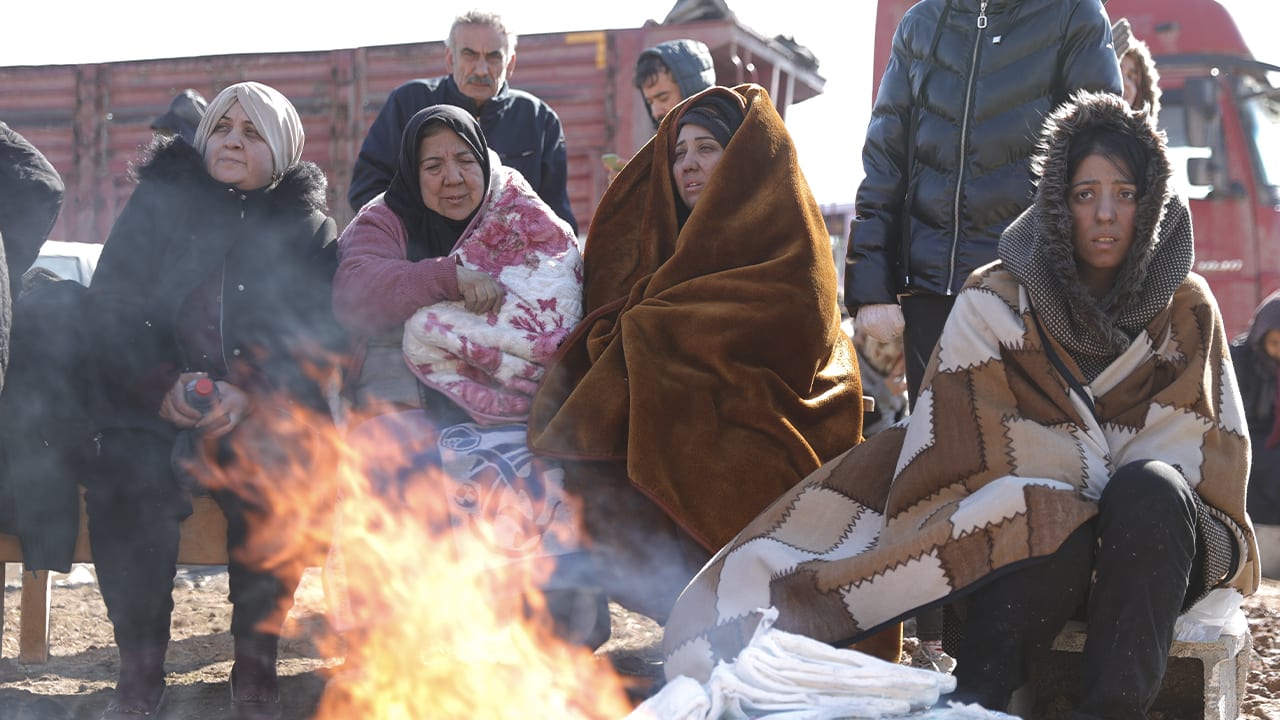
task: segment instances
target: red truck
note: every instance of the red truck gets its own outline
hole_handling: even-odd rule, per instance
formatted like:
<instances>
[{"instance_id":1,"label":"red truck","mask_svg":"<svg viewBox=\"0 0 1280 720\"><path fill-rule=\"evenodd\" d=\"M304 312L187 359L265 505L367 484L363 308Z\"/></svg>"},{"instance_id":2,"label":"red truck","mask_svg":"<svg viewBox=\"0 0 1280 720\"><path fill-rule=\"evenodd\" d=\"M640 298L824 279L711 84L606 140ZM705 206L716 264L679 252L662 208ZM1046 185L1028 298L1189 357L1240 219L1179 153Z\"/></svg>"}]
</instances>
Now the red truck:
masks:
<instances>
[{"instance_id":1,"label":"red truck","mask_svg":"<svg viewBox=\"0 0 1280 720\"><path fill-rule=\"evenodd\" d=\"M1159 125L1166 131L1174 165L1176 187L1189 199L1196 238L1196 271L1207 278L1220 304L1230 336L1246 331L1257 302L1280 286L1280 89L1272 85L1268 73L1280 73L1280 67L1254 59L1229 11L1215 0L1108 0L1106 10L1113 21L1127 17L1134 35L1148 44L1155 58L1162 91ZM889 57L893 33L901 17L916 0L878 0L873 71L873 98Z\"/></svg>"}]
</instances>

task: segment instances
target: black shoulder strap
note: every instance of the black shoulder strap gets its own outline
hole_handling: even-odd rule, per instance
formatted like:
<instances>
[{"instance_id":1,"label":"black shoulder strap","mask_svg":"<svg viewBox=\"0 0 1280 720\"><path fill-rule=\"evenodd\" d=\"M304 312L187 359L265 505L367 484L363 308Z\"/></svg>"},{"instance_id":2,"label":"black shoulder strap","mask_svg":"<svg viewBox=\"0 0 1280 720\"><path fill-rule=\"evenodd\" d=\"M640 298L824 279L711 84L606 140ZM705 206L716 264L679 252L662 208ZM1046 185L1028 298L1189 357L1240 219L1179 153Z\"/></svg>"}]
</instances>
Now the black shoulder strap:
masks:
<instances>
[{"instance_id":1,"label":"black shoulder strap","mask_svg":"<svg viewBox=\"0 0 1280 720\"><path fill-rule=\"evenodd\" d=\"M1101 424L1093 399L1073 373L1071 373L1057 353L1044 330L1036 312L1032 307L1031 316L1040 338L1045 353L1055 368L1068 383L1072 391L1076 393L1086 405L1095 419Z\"/></svg>"}]
</instances>

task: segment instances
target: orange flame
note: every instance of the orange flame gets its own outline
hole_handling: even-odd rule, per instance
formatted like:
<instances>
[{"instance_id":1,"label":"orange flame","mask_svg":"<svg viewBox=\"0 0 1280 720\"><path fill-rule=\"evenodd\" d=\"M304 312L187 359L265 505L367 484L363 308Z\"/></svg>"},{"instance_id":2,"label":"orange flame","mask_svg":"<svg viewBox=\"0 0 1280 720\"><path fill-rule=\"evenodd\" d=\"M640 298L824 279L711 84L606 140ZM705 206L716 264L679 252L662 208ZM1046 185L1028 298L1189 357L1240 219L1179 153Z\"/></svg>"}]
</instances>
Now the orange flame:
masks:
<instances>
[{"instance_id":1,"label":"orange flame","mask_svg":"<svg viewBox=\"0 0 1280 720\"><path fill-rule=\"evenodd\" d=\"M478 532L453 532L448 497L455 482L438 469L416 472L392 499L369 482L378 473L404 472L413 462L395 438L374 436L358 445L331 423L286 406L269 409L261 405L233 435L237 461L203 479L210 487L229 487L263 507L262 522L253 522L242 560L287 577L299 577L305 565L323 564L331 544L339 549L324 571L327 602L343 633L316 642L326 655L343 657L343 663L330 680L314 717L318 720L361 718L621 718L631 711L621 680L607 661L556 637L539 588L552 571L553 558L514 562L493 550L492 533L511 532L511 518L503 518Z\"/></svg>"}]
</instances>

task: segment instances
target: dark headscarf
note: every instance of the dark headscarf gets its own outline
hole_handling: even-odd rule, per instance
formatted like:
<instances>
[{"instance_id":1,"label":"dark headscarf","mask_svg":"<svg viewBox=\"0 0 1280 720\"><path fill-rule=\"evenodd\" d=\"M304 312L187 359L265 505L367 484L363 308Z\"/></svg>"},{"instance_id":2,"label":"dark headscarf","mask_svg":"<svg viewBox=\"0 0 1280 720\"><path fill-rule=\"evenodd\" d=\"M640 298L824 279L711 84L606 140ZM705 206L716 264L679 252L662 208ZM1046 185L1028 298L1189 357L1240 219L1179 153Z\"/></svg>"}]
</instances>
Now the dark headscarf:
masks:
<instances>
[{"instance_id":1,"label":"dark headscarf","mask_svg":"<svg viewBox=\"0 0 1280 720\"><path fill-rule=\"evenodd\" d=\"M690 105L680 113L676 125L675 132L671 133L671 146L668 153L669 157L668 169L673 171L672 163L679 132L687 125L692 124L707 129L723 149L727 147L734 134L743 123L745 116L744 109L730 98L715 94L708 94L692 101ZM683 227L691 211L677 195L676 209L679 227Z\"/></svg>"},{"instance_id":2,"label":"dark headscarf","mask_svg":"<svg viewBox=\"0 0 1280 720\"><path fill-rule=\"evenodd\" d=\"M458 134L474 153L482 169L484 180L483 196L487 193L490 181L490 162L487 142L476 120L466 111L450 105L435 105L420 110L407 123L403 133L397 169L384 196L386 203L404 224L408 234L406 254L410 261L447 255L478 211L479 207L464 219L455 221L436 213L423 204L419 179L419 146L430 125L435 124L444 126Z\"/></svg>"},{"instance_id":3,"label":"dark headscarf","mask_svg":"<svg viewBox=\"0 0 1280 720\"><path fill-rule=\"evenodd\" d=\"M727 147L733 135L741 125L744 119L744 113L741 107L729 100L718 95L708 95L696 101L682 113L678 122L676 135L686 124L693 124L707 129L722 147Z\"/></svg>"}]
</instances>

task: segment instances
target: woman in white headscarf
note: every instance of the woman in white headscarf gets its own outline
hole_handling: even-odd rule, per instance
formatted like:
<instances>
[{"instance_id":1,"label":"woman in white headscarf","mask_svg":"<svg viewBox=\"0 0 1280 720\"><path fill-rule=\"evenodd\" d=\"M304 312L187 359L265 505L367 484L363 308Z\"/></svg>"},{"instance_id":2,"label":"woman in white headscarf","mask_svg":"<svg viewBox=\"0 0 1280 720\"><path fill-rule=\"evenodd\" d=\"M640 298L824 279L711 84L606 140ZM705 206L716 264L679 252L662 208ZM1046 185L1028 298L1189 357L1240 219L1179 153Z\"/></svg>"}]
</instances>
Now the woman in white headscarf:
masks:
<instances>
[{"instance_id":1,"label":"woman in white headscarf","mask_svg":"<svg viewBox=\"0 0 1280 720\"><path fill-rule=\"evenodd\" d=\"M325 210L326 181L318 166L300 160L305 137L295 108L278 90L246 81L224 89L210 103L191 146L181 139L158 139L137 171L138 185L112 229L91 286L86 338L95 381L99 448L96 466L86 484L91 539L100 585L121 654L120 678L102 719L151 717L158 713L164 697L164 667L181 518L190 513L190 479L204 481L226 514L235 660L231 676L233 715L239 718L277 718L280 711L275 669L279 630L298 580L298 563L283 562L270 570L253 560L248 538L271 537L272 516L260 496L285 477L255 451L268 443L304 466L316 458L290 451L282 416L327 418L323 380L342 341L330 307L331 282L336 266L336 226ZM215 389L211 407L190 402L189 385Z\"/></svg>"}]
</instances>

